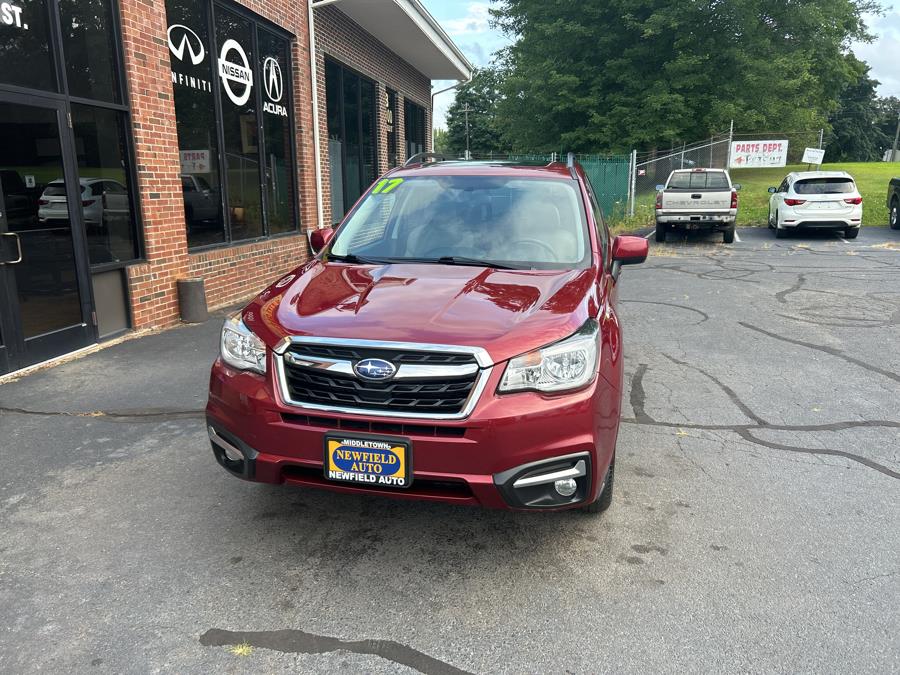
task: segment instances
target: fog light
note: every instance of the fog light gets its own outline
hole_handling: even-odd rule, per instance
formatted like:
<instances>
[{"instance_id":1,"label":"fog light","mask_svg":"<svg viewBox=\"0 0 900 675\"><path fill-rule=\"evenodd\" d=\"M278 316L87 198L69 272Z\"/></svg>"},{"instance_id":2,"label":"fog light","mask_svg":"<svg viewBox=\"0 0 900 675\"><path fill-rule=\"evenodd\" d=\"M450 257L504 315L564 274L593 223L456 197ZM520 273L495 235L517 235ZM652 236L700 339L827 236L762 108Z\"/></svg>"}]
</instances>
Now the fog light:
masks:
<instances>
[{"instance_id":1,"label":"fog light","mask_svg":"<svg viewBox=\"0 0 900 675\"><path fill-rule=\"evenodd\" d=\"M554 487L557 493L563 497L567 498L573 496L577 489L577 484L575 480L570 478L570 479L555 480Z\"/></svg>"}]
</instances>

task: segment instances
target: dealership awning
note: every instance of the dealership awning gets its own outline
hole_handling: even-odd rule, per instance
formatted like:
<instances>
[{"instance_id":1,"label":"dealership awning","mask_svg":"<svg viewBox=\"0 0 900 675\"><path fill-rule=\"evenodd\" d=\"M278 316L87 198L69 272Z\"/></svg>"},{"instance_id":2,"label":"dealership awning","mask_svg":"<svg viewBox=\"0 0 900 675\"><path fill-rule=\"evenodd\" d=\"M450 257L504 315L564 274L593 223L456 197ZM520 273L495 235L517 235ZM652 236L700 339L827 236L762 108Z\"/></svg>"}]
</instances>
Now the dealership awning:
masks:
<instances>
[{"instance_id":1,"label":"dealership awning","mask_svg":"<svg viewBox=\"0 0 900 675\"><path fill-rule=\"evenodd\" d=\"M473 66L419 0L339 0L333 3L325 1L314 2L314 6L332 4L398 55L432 80L467 80L471 75Z\"/></svg>"}]
</instances>

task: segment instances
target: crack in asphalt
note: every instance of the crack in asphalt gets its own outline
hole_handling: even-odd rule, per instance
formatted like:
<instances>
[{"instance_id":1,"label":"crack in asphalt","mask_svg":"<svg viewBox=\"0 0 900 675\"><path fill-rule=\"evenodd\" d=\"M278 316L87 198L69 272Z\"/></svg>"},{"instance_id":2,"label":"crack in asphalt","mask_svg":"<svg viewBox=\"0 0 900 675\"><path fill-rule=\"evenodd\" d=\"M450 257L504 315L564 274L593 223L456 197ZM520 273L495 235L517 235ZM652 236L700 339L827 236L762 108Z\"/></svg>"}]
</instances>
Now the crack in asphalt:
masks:
<instances>
[{"instance_id":1,"label":"crack in asphalt","mask_svg":"<svg viewBox=\"0 0 900 675\"><path fill-rule=\"evenodd\" d=\"M840 422L820 425L790 425L769 423L758 416L738 398L735 392L715 378L700 369L667 356L662 355L675 363L693 368L708 377L720 387L748 418L754 420L754 424L732 425L716 425L693 423L680 423L659 421L650 416L645 410L646 394L643 385L643 380L649 368L647 364L640 364L632 379L630 401L635 414L635 418L622 418L621 423L675 429L686 429L702 431L726 431L733 432L746 441L758 446L794 453L821 456L836 456L858 463L891 478L900 479L900 473L882 464L863 456L843 450L804 448L763 440L753 435L752 431L833 432L859 428L900 428L900 422L894 421L878 420Z\"/></svg>"},{"instance_id":2,"label":"crack in asphalt","mask_svg":"<svg viewBox=\"0 0 900 675\"><path fill-rule=\"evenodd\" d=\"M12 407L0 406L0 413L6 413L33 416L52 417L56 416L82 418L103 418L133 420L156 420L205 418L205 410L168 410L164 409L139 411L43 411Z\"/></svg>"},{"instance_id":3,"label":"crack in asphalt","mask_svg":"<svg viewBox=\"0 0 900 675\"><path fill-rule=\"evenodd\" d=\"M711 318L707 313L695 308L674 303L654 301L630 300L621 300L620 303L637 304L654 305L670 307L685 310L702 316L702 320L693 325L698 325L707 321Z\"/></svg>"},{"instance_id":4,"label":"crack in asphalt","mask_svg":"<svg viewBox=\"0 0 900 675\"><path fill-rule=\"evenodd\" d=\"M836 348L815 344L800 340L779 335L739 320L738 324L748 329L758 332L771 338L799 346L825 353L855 365L876 374L881 375L897 382L900 382L900 375L891 371L885 370L874 365L848 355Z\"/></svg>"},{"instance_id":5,"label":"crack in asphalt","mask_svg":"<svg viewBox=\"0 0 900 675\"><path fill-rule=\"evenodd\" d=\"M662 356L674 363L683 367L690 368L700 373L715 383L729 398L735 406L739 408L744 415L755 422L760 426L767 426L769 423L760 417L747 405L740 398L735 391L715 376L697 366L685 362L663 353Z\"/></svg>"},{"instance_id":6,"label":"crack in asphalt","mask_svg":"<svg viewBox=\"0 0 900 675\"><path fill-rule=\"evenodd\" d=\"M465 671L403 644L390 640L372 639L347 641L332 637L318 635L295 629L250 632L230 631L214 628L207 631L198 639L203 646L222 646L248 644L254 647L269 649L285 653L319 654L341 650L356 654L377 656L397 664L405 666L429 675L471 675L469 671Z\"/></svg>"}]
</instances>

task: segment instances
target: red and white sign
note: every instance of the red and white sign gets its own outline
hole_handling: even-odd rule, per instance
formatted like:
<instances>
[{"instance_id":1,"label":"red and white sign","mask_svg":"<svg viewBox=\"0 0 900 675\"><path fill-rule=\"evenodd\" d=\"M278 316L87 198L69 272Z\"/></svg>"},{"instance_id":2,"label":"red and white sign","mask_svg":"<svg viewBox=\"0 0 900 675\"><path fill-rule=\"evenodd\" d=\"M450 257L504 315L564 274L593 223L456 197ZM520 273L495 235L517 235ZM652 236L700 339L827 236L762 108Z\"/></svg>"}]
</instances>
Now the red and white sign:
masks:
<instances>
[{"instance_id":1,"label":"red and white sign","mask_svg":"<svg viewBox=\"0 0 900 675\"><path fill-rule=\"evenodd\" d=\"M210 154L210 150L189 150L187 151L180 151L181 171L184 174L202 174L209 173L211 169Z\"/></svg>"},{"instance_id":2,"label":"red and white sign","mask_svg":"<svg viewBox=\"0 0 900 675\"><path fill-rule=\"evenodd\" d=\"M786 167L787 161L789 142L785 140L756 140L752 141L736 141L731 144L730 163L729 168L769 168Z\"/></svg>"}]
</instances>

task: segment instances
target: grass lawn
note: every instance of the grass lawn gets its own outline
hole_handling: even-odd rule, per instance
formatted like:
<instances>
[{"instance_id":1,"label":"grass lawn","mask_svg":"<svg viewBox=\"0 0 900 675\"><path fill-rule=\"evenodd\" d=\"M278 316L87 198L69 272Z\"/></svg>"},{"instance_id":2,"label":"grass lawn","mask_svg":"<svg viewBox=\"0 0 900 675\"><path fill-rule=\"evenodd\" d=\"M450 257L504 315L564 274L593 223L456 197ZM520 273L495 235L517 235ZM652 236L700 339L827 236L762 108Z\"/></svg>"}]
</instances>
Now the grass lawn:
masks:
<instances>
[{"instance_id":1,"label":"grass lawn","mask_svg":"<svg viewBox=\"0 0 900 675\"><path fill-rule=\"evenodd\" d=\"M896 176L900 177L900 163L871 162L866 163L825 164L821 169L830 171L845 170L853 176L864 199L863 214L863 224L869 226L885 226L888 222L888 217L886 201L888 185L891 179ZM778 186L786 175L793 171L806 171L806 165L790 165L784 168L768 169L732 169L730 173L733 181L742 185L737 225L745 227L752 226L767 226L769 196L767 188ZM610 224L618 231L626 231L654 225L654 213L655 191L637 195L634 217L616 220Z\"/></svg>"}]
</instances>

